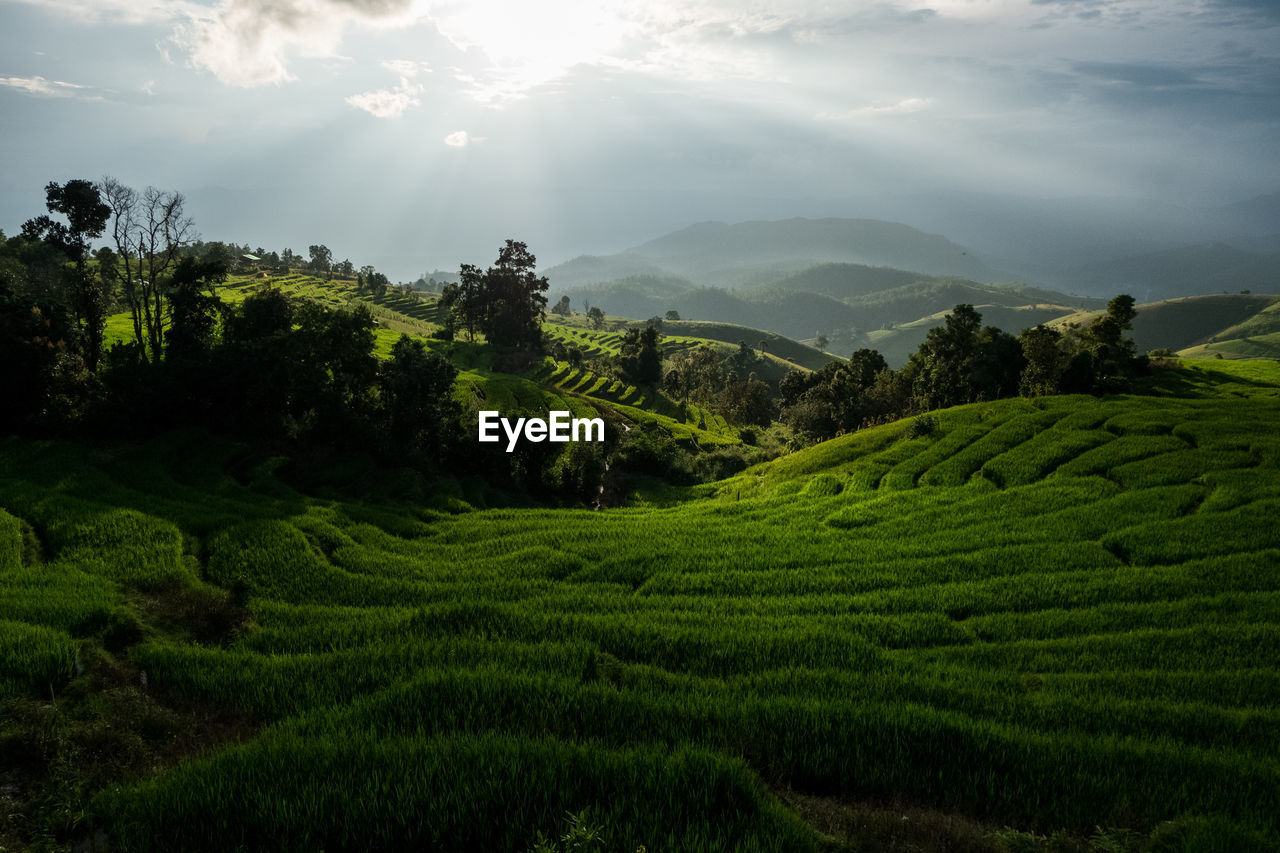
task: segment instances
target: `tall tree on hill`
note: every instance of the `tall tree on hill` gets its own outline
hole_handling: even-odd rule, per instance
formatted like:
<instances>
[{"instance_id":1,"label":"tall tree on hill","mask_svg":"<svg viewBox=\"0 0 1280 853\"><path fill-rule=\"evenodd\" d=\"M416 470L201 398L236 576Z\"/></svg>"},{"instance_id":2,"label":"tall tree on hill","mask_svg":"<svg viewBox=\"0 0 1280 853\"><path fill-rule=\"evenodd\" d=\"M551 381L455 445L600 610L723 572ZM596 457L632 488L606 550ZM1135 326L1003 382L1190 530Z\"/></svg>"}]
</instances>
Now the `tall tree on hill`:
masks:
<instances>
[{"instance_id":1,"label":"tall tree on hill","mask_svg":"<svg viewBox=\"0 0 1280 853\"><path fill-rule=\"evenodd\" d=\"M486 275L477 266L469 264L461 264L456 296L452 301L453 309L459 323L467 332L469 342L473 341L477 330L483 328L483 322L486 306Z\"/></svg>"},{"instance_id":2,"label":"tall tree on hill","mask_svg":"<svg viewBox=\"0 0 1280 853\"><path fill-rule=\"evenodd\" d=\"M693 400L701 402L711 401L723 388L729 376L723 360L715 349L705 343L693 348L685 350L672 358L664 382L665 389L682 401Z\"/></svg>"},{"instance_id":3,"label":"tall tree on hill","mask_svg":"<svg viewBox=\"0 0 1280 853\"><path fill-rule=\"evenodd\" d=\"M65 384L61 380L82 371L72 346L77 333L72 324L71 312L58 295L67 271L65 254L52 245L19 237L7 238L0 232L0 431L9 431L43 422L56 423L69 413L69 407L59 405L58 386Z\"/></svg>"},{"instance_id":4,"label":"tall tree on hill","mask_svg":"<svg viewBox=\"0 0 1280 853\"><path fill-rule=\"evenodd\" d=\"M309 257L309 268L316 272L330 272L332 265L332 252L327 246L321 244L317 245L312 245L308 247Z\"/></svg>"},{"instance_id":5,"label":"tall tree on hill","mask_svg":"<svg viewBox=\"0 0 1280 853\"><path fill-rule=\"evenodd\" d=\"M726 365L730 372L740 381L745 381L750 378L752 373L762 364L763 358L744 341L740 341L736 352L726 360Z\"/></svg>"},{"instance_id":6,"label":"tall tree on hill","mask_svg":"<svg viewBox=\"0 0 1280 853\"><path fill-rule=\"evenodd\" d=\"M173 272L183 252L195 239L194 223L185 213L185 199L180 193L163 191L149 186L140 194L107 176L100 185L110 207L113 239L116 245L117 262L114 269L130 312L140 357L157 363L163 358L165 337L171 321L170 292Z\"/></svg>"},{"instance_id":7,"label":"tall tree on hill","mask_svg":"<svg viewBox=\"0 0 1280 853\"><path fill-rule=\"evenodd\" d=\"M746 425L768 427L773 421L773 404L768 384L757 379L731 382L717 397L715 408L731 423L737 425Z\"/></svg>"},{"instance_id":8,"label":"tall tree on hill","mask_svg":"<svg viewBox=\"0 0 1280 853\"><path fill-rule=\"evenodd\" d=\"M382 297L390 286L389 278L384 274L379 272L371 265L363 265L357 275L357 293L369 293L376 297Z\"/></svg>"},{"instance_id":9,"label":"tall tree on hill","mask_svg":"<svg viewBox=\"0 0 1280 853\"><path fill-rule=\"evenodd\" d=\"M1067 357L1062 345L1062 334L1055 329L1041 325L1024 330L1019 338L1025 363L1019 382L1019 392L1025 396L1038 396L1056 393L1059 389L1059 383L1067 365Z\"/></svg>"},{"instance_id":10,"label":"tall tree on hill","mask_svg":"<svg viewBox=\"0 0 1280 853\"><path fill-rule=\"evenodd\" d=\"M1087 347L1093 361L1095 388L1105 391L1120 391L1135 374L1138 360L1135 356L1135 346L1132 338L1124 336L1124 332L1132 328L1132 323L1137 314L1132 295L1121 294L1109 301L1106 313L1092 322L1086 332Z\"/></svg>"},{"instance_id":11,"label":"tall tree on hill","mask_svg":"<svg viewBox=\"0 0 1280 853\"><path fill-rule=\"evenodd\" d=\"M620 349L619 362L622 378L631 384L649 386L658 386L662 380L662 367L663 355L661 345L661 336L657 328L651 325L641 329L629 329L624 336Z\"/></svg>"},{"instance_id":12,"label":"tall tree on hill","mask_svg":"<svg viewBox=\"0 0 1280 853\"><path fill-rule=\"evenodd\" d=\"M75 179L61 185L51 181L46 187L46 204L48 211L65 216L65 223L54 220L48 215L40 215L23 224L23 236L32 240L42 240L56 247L73 265L67 277L67 302L79 333L86 366L92 371L96 370L101 355L106 314L110 301L110 278L104 279L99 270L89 268L90 240L102 236L112 210L102 199L97 187L90 181Z\"/></svg>"},{"instance_id":13,"label":"tall tree on hill","mask_svg":"<svg viewBox=\"0 0 1280 853\"><path fill-rule=\"evenodd\" d=\"M391 358L380 364L379 377L381 422L392 451L411 451L427 460L438 460L450 439L459 414L459 407L451 394L457 371L448 361L427 350L422 342L403 335L392 347Z\"/></svg>"},{"instance_id":14,"label":"tall tree on hill","mask_svg":"<svg viewBox=\"0 0 1280 853\"><path fill-rule=\"evenodd\" d=\"M947 316L944 325L930 329L916 353L912 355L905 369L913 380L914 393L925 401L928 408L943 408L970 401L974 398L971 373L979 351L979 333L981 329L981 315L969 304L960 304Z\"/></svg>"},{"instance_id":15,"label":"tall tree on hill","mask_svg":"<svg viewBox=\"0 0 1280 853\"><path fill-rule=\"evenodd\" d=\"M540 351L543 345L541 326L547 300L545 293L549 286L549 280L544 276L535 275L536 259L525 243L508 239L500 250L497 260L484 274L484 310L481 320L481 329L491 343L523 350Z\"/></svg>"},{"instance_id":16,"label":"tall tree on hill","mask_svg":"<svg viewBox=\"0 0 1280 853\"><path fill-rule=\"evenodd\" d=\"M213 293L214 286L225 280L228 266L221 258L203 258L187 256L183 258L176 267L170 284L171 324L166 339L166 354L169 359L192 361L208 354L223 305Z\"/></svg>"}]
</instances>

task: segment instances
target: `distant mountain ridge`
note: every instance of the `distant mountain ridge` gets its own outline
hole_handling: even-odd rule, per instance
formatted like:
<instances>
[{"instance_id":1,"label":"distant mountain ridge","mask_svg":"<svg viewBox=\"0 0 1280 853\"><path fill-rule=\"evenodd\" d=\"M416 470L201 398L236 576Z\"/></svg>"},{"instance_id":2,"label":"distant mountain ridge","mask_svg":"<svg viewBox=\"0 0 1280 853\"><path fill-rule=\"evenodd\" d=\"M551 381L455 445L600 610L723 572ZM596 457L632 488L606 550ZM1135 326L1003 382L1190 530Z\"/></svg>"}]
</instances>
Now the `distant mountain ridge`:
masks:
<instances>
[{"instance_id":1,"label":"distant mountain ridge","mask_svg":"<svg viewBox=\"0 0 1280 853\"><path fill-rule=\"evenodd\" d=\"M554 286L570 289L638 275L686 277L701 285L737 287L760 283L771 275L794 273L821 263L839 262L901 268L933 275L958 276L980 281L995 281L1000 275L965 247L947 239L902 224L871 219L795 219L776 221L754 221L738 223L702 222L657 238L612 256L582 256L546 270Z\"/></svg>"}]
</instances>

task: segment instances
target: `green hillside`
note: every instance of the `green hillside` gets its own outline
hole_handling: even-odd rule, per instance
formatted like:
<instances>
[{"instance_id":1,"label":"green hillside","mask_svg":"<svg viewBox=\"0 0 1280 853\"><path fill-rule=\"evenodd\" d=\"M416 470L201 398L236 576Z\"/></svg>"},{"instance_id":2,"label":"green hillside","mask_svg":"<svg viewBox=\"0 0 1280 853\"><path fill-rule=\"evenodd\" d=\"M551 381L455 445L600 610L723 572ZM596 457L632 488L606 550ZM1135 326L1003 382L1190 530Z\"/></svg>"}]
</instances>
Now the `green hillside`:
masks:
<instances>
[{"instance_id":1,"label":"green hillside","mask_svg":"<svg viewBox=\"0 0 1280 853\"><path fill-rule=\"evenodd\" d=\"M893 324L889 327L868 332L865 345L880 351L891 366L899 366L906 363L909 358L920 346L930 329L943 325L950 309L945 309L909 323ZM1014 307L978 303L975 308L982 316L984 325L990 325L1016 334L1027 328L1043 323L1048 323L1062 316L1066 309L1057 305L1029 305Z\"/></svg>"},{"instance_id":2,"label":"green hillside","mask_svg":"<svg viewBox=\"0 0 1280 853\"><path fill-rule=\"evenodd\" d=\"M825 264L737 291L700 286L684 279L639 277L604 282L566 291L578 310L590 304L617 315L644 318L675 310L686 320L747 326L805 342L826 334L834 351L843 354L865 344L867 333L913 323L950 310L962 302L1005 309L1036 309L1037 315L1031 325L1082 309L1105 308L1105 301L1020 285L990 285L964 279L930 276L893 269L844 264ZM902 360L920 341L914 338L915 345L901 344ZM1026 321L1026 317L1010 316L1011 322ZM553 294L562 292L553 285Z\"/></svg>"},{"instance_id":3,"label":"green hillside","mask_svg":"<svg viewBox=\"0 0 1280 853\"><path fill-rule=\"evenodd\" d=\"M816 370L837 359L833 355L777 334L732 324L706 321L664 321L663 329L665 333L689 338L716 341L736 346L739 342L746 342L749 346L758 347L762 340L765 344L765 353L790 365Z\"/></svg>"},{"instance_id":4,"label":"green hillside","mask_svg":"<svg viewBox=\"0 0 1280 853\"><path fill-rule=\"evenodd\" d=\"M1186 348L1177 352L1181 356L1192 358L1202 358L1219 357L1231 359L1254 359L1263 358L1280 360L1280 331L1248 337L1220 339L1214 342Z\"/></svg>"},{"instance_id":5,"label":"green hillside","mask_svg":"<svg viewBox=\"0 0 1280 853\"><path fill-rule=\"evenodd\" d=\"M932 432L905 421L860 431L685 493L668 506L611 510L487 509L471 485L442 479L413 502L357 503L305 494L278 477L279 465L198 433L172 433L142 444L99 446L11 438L0 441L0 768L7 809L67 845L97 835L116 850L417 849L520 851L566 831L566 811L600 830L606 850L980 849L984 850L1271 850L1280 842L1280 679L1273 665L1280 651L1280 366L1212 360L1155 375L1145 396L1012 399L939 411Z\"/></svg>"},{"instance_id":6,"label":"green hillside","mask_svg":"<svg viewBox=\"0 0 1280 853\"><path fill-rule=\"evenodd\" d=\"M1245 294L1241 293L1194 296L1136 305L1137 316L1133 322L1132 337L1139 352L1162 348L1178 351L1220 340L1238 338L1280 330L1280 316L1275 313L1280 296L1265 294ZM1099 312L1079 312L1061 317L1053 325L1061 326L1070 323L1088 324Z\"/></svg>"}]
</instances>

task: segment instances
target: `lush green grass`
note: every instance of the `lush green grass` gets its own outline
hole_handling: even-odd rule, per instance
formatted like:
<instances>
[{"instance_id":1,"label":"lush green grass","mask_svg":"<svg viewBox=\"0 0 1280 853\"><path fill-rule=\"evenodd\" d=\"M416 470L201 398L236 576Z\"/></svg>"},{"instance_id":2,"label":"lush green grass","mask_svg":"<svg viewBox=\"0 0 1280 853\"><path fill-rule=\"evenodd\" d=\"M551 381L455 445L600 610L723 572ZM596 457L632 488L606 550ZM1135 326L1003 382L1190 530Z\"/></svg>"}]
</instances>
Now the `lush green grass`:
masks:
<instances>
[{"instance_id":1,"label":"lush green grass","mask_svg":"<svg viewBox=\"0 0 1280 853\"><path fill-rule=\"evenodd\" d=\"M1153 376L1146 396L1041 398L977 404L940 412L937 432L911 439L903 422L851 434L682 494L671 506L612 510L476 509L455 495L448 503L365 505L306 497L241 459L236 448L190 433L112 451L11 439L0 444L0 626L0 692L33 697L86 691L76 660L101 647L148 676L148 689L168 703L243 715L259 728L253 738L140 780L85 793L89 820L123 848L527 849L538 833L557 833L563 812L588 810L614 850L805 850L825 843L771 795L783 789L840 801L900 802L1038 833L1127 826L1142 836L1189 814L1210 821L1223 850L1280 840L1274 801L1280 778L1280 538L1280 367L1262 362L1207 361ZM138 596L209 584L230 589L248 608L238 629L206 643L166 630L119 635ZM626 390L556 365L552 391L520 379L466 374L459 390L521 405L547 393L580 406L579 387L629 400Z\"/></svg>"},{"instance_id":2,"label":"lush green grass","mask_svg":"<svg viewBox=\"0 0 1280 853\"><path fill-rule=\"evenodd\" d=\"M1275 331L1241 337L1218 336L1214 342L1199 345L1180 350L1178 354L1190 358L1215 358L1219 356L1225 359L1280 359L1280 331Z\"/></svg>"},{"instance_id":3,"label":"lush green grass","mask_svg":"<svg viewBox=\"0 0 1280 853\"><path fill-rule=\"evenodd\" d=\"M1229 346L1221 348L1214 342L1231 342L1257 335L1264 336L1280 329L1276 311L1280 298L1274 295L1233 293L1185 297L1138 305L1131 334L1140 353L1164 347L1194 357L1212 357L1215 352L1222 351L1225 358L1271 357L1262 352L1227 355L1238 350ZM1078 312L1050 323L1056 327L1075 322L1085 326L1101 312Z\"/></svg>"}]
</instances>

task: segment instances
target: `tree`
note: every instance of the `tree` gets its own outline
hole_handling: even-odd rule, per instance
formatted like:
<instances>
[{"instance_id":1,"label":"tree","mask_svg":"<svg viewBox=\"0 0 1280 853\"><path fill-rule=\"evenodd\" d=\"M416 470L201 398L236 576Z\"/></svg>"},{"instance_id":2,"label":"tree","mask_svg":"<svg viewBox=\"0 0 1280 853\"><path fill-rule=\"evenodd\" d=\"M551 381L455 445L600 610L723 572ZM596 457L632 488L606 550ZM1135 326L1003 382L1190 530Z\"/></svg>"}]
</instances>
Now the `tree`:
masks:
<instances>
[{"instance_id":1,"label":"tree","mask_svg":"<svg viewBox=\"0 0 1280 853\"><path fill-rule=\"evenodd\" d=\"M674 310L668 310L665 314L665 319L668 321L679 321L681 318L679 312L673 309Z\"/></svg>"},{"instance_id":2,"label":"tree","mask_svg":"<svg viewBox=\"0 0 1280 853\"><path fill-rule=\"evenodd\" d=\"M1026 362L1019 339L993 326L987 326L982 329L977 338L977 351L970 369L969 379L971 400L989 400L1006 398L1018 395L1021 375Z\"/></svg>"},{"instance_id":3,"label":"tree","mask_svg":"<svg viewBox=\"0 0 1280 853\"><path fill-rule=\"evenodd\" d=\"M678 354L671 361L671 366L664 378L664 388L682 401L691 399L701 402L711 401L725 385L726 371L724 363L718 352L706 343Z\"/></svg>"},{"instance_id":4,"label":"tree","mask_svg":"<svg viewBox=\"0 0 1280 853\"><path fill-rule=\"evenodd\" d=\"M829 343L827 336L819 333L815 341L815 347L821 351L825 351Z\"/></svg>"},{"instance_id":5,"label":"tree","mask_svg":"<svg viewBox=\"0 0 1280 853\"><path fill-rule=\"evenodd\" d=\"M752 379L744 381L736 381L729 384L717 397L716 408L728 421L736 425L749 425L767 427L772 423L773 414L771 397L768 385L760 380Z\"/></svg>"},{"instance_id":6,"label":"tree","mask_svg":"<svg viewBox=\"0 0 1280 853\"><path fill-rule=\"evenodd\" d=\"M1024 330L1019 337L1025 364L1019 380L1019 393L1025 396L1038 396L1057 393L1067 362L1066 354L1062 347L1063 336L1057 330L1041 325Z\"/></svg>"},{"instance_id":7,"label":"tree","mask_svg":"<svg viewBox=\"0 0 1280 853\"><path fill-rule=\"evenodd\" d=\"M171 323L166 339L167 358L192 361L206 355L211 345L214 330L220 315L221 301L212 295L213 285L226 280L227 264L220 258L206 259L188 256L180 260L172 278L169 298L171 306Z\"/></svg>"},{"instance_id":8,"label":"tree","mask_svg":"<svg viewBox=\"0 0 1280 853\"><path fill-rule=\"evenodd\" d=\"M662 380L662 365L663 355L660 341L661 337L657 329L651 325L641 329L629 329L624 336L620 349L619 364L623 380L636 385L657 386Z\"/></svg>"},{"instance_id":9,"label":"tree","mask_svg":"<svg viewBox=\"0 0 1280 853\"><path fill-rule=\"evenodd\" d=\"M482 329L491 343L520 350L540 351L542 346L541 324L547 300L545 294L550 284L546 277L535 275L536 259L525 243L507 239L495 263L484 274L484 310L481 320Z\"/></svg>"},{"instance_id":10,"label":"tree","mask_svg":"<svg viewBox=\"0 0 1280 853\"><path fill-rule=\"evenodd\" d=\"M599 330L604 328L605 322L605 315L603 311L598 307L591 307L587 312L588 318L593 329Z\"/></svg>"},{"instance_id":11,"label":"tree","mask_svg":"<svg viewBox=\"0 0 1280 853\"><path fill-rule=\"evenodd\" d=\"M861 389L870 387L879 373L887 368L887 364L882 354L875 350L866 348L862 348L851 354L847 367L854 378L856 386Z\"/></svg>"},{"instance_id":12,"label":"tree","mask_svg":"<svg viewBox=\"0 0 1280 853\"><path fill-rule=\"evenodd\" d=\"M61 287L68 271L64 253L50 244L19 237L6 239L0 234L0 413L0 432L37 424L58 424L74 414L78 407L78 380L84 371L83 361L71 346L77 334L69 308L56 298L56 288Z\"/></svg>"},{"instance_id":13,"label":"tree","mask_svg":"<svg viewBox=\"0 0 1280 853\"><path fill-rule=\"evenodd\" d=\"M1084 341L1093 363L1094 387L1102 391L1118 391L1123 389L1135 374L1138 362L1133 339L1125 337L1123 333L1132 328L1132 321L1137 315L1132 295L1122 294L1109 301L1106 314L1094 320L1085 332Z\"/></svg>"},{"instance_id":14,"label":"tree","mask_svg":"<svg viewBox=\"0 0 1280 853\"><path fill-rule=\"evenodd\" d=\"M915 393L924 400L929 408L947 407L971 401L974 397L971 375L973 364L978 352L978 335L981 329L981 316L970 304L960 304L947 316L944 325L930 329L916 353L912 355L905 370L912 380Z\"/></svg>"},{"instance_id":15,"label":"tree","mask_svg":"<svg viewBox=\"0 0 1280 853\"><path fill-rule=\"evenodd\" d=\"M357 293L369 293L376 298L385 295L390 283L388 277L378 271L371 265L362 266L357 275Z\"/></svg>"},{"instance_id":16,"label":"tree","mask_svg":"<svg viewBox=\"0 0 1280 853\"><path fill-rule=\"evenodd\" d=\"M327 246L321 244L308 246L309 257L310 259L308 265L310 269L316 272L330 272L332 265L332 252Z\"/></svg>"},{"instance_id":17,"label":"tree","mask_svg":"<svg viewBox=\"0 0 1280 853\"><path fill-rule=\"evenodd\" d=\"M726 364L728 369L739 381L746 381L762 362L762 357L744 341L740 341L736 352L728 358Z\"/></svg>"},{"instance_id":18,"label":"tree","mask_svg":"<svg viewBox=\"0 0 1280 853\"><path fill-rule=\"evenodd\" d=\"M106 314L110 301L110 276L104 279L100 271L89 268L90 240L102 236L112 209L102 199L98 189L91 181L76 179L61 185L53 181L46 185L46 207L49 212L64 215L66 223L56 221L46 214L23 223L23 236L31 240L42 240L56 247L74 266L67 278L67 301L78 331L86 365L91 371L95 371L101 355Z\"/></svg>"},{"instance_id":19,"label":"tree","mask_svg":"<svg viewBox=\"0 0 1280 853\"><path fill-rule=\"evenodd\" d=\"M571 301L569 295L563 295L551 309L551 313L562 316L569 316L572 312L570 307Z\"/></svg>"},{"instance_id":20,"label":"tree","mask_svg":"<svg viewBox=\"0 0 1280 853\"><path fill-rule=\"evenodd\" d=\"M442 310L441 315L441 328L433 335L437 338L450 341L454 339L456 333L457 319L457 313L456 308L460 295L459 285L455 283L448 283L442 287L438 303Z\"/></svg>"},{"instance_id":21,"label":"tree","mask_svg":"<svg viewBox=\"0 0 1280 853\"><path fill-rule=\"evenodd\" d=\"M392 348L391 357L381 365L378 380L380 391L379 405L384 430L392 451L407 449L422 455L426 459L436 459L450 438L461 410L451 394L457 371L448 361L427 350L423 342L402 335Z\"/></svg>"},{"instance_id":22,"label":"tree","mask_svg":"<svg viewBox=\"0 0 1280 853\"><path fill-rule=\"evenodd\" d=\"M469 264L461 264L459 282L457 286L457 295L453 302L455 314L468 335L468 340L474 340L475 331L482 326L485 307L485 274L476 266Z\"/></svg>"},{"instance_id":23,"label":"tree","mask_svg":"<svg viewBox=\"0 0 1280 853\"><path fill-rule=\"evenodd\" d=\"M179 193L162 191L150 186L140 194L108 176L102 180L101 187L111 209L113 239L116 245L118 279L132 318L135 337L141 356L153 362L160 362L164 352L165 335L170 323L169 291L173 270L183 252L195 239L194 223L185 213L185 198Z\"/></svg>"}]
</instances>

